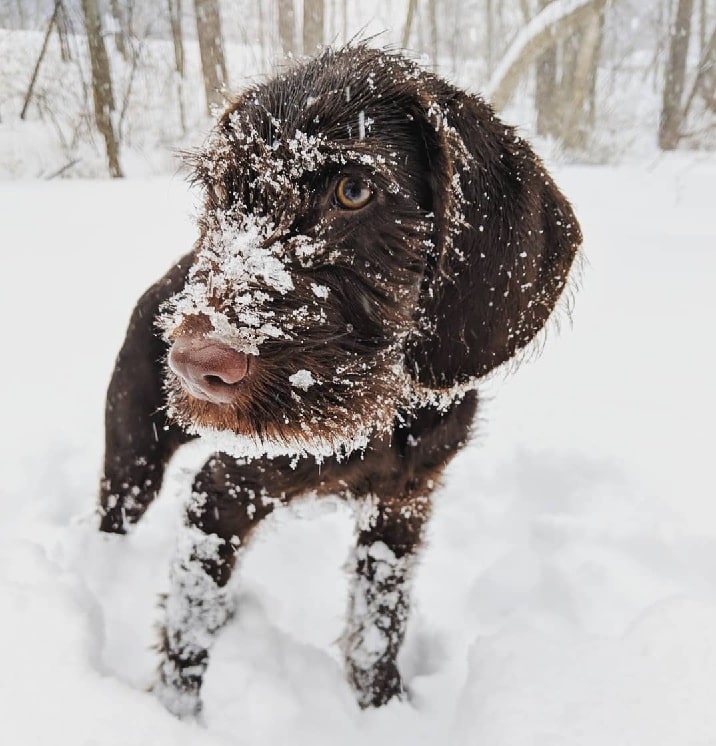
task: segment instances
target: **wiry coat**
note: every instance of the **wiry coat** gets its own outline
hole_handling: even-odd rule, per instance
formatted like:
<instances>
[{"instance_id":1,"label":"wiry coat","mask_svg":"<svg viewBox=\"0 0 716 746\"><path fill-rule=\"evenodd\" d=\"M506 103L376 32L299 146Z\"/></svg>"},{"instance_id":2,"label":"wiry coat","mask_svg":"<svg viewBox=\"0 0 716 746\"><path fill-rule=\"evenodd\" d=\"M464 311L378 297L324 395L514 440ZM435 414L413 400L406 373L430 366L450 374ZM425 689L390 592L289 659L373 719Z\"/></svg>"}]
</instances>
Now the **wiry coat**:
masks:
<instances>
[{"instance_id":1,"label":"wiry coat","mask_svg":"<svg viewBox=\"0 0 716 746\"><path fill-rule=\"evenodd\" d=\"M411 568L430 509L430 495L445 465L466 441L477 406L476 381L525 346L544 325L562 291L582 236L571 208L529 146L478 97L463 92L400 56L360 46L328 52L244 93L227 108L203 150L192 157L196 179L205 189L205 206L195 247L139 300L108 391L105 465L100 497L102 530L122 532L139 519L160 488L165 465L178 446L196 435L215 439L217 453L197 475L186 515L187 529L173 568L157 693L178 714L197 713L210 640L233 610L227 580L255 525L278 505L310 493L342 495L357 507L358 521L351 600L343 643L348 675L362 706L382 704L405 690L395 663L407 620ZM218 376L202 366L209 353L231 370ZM183 374L186 357L193 374Z\"/></svg>"}]
</instances>

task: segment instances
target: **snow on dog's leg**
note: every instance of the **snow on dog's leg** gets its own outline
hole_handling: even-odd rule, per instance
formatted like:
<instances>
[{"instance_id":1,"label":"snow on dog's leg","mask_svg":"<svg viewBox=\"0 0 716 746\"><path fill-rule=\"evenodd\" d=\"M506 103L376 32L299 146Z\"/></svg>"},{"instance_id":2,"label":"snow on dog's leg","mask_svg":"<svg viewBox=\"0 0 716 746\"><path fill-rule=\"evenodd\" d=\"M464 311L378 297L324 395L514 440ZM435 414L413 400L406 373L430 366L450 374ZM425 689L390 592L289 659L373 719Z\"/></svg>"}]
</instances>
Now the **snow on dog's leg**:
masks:
<instances>
[{"instance_id":1,"label":"snow on dog's leg","mask_svg":"<svg viewBox=\"0 0 716 746\"><path fill-rule=\"evenodd\" d=\"M200 689L212 640L216 632L225 624L232 612L232 603L226 588L219 585L207 567L217 568L222 561L221 555L226 543L215 534L206 534L196 527L187 527L181 541L182 545L171 571L171 590L166 602L166 619L161 642L163 659L159 669L159 680L154 687L155 693L169 711L179 716L196 715L201 710Z\"/></svg>"},{"instance_id":2,"label":"snow on dog's leg","mask_svg":"<svg viewBox=\"0 0 716 746\"><path fill-rule=\"evenodd\" d=\"M349 602L347 627L342 642L348 678L354 689L361 707L381 706L394 697L403 695L404 687L397 666L397 656L403 641L408 620L412 574L423 526L429 512L429 501L425 498L411 498L399 501L384 501L373 499L364 504L359 516L357 544L354 555L354 574Z\"/></svg>"},{"instance_id":3,"label":"snow on dog's leg","mask_svg":"<svg viewBox=\"0 0 716 746\"><path fill-rule=\"evenodd\" d=\"M166 613L160 646L162 658L154 691L167 709L179 716L197 715L201 709L200 689L208 661L209 650L216 634L233 613L233 599L227 585L239 554L254 526L272 510L275 501L263 498L250 487L251 482L236 478L237 465L227 456L217 455L208 462L195 480L185 519L186 525L179 540L178 550L171 569L170 589L165 602Z\"/></svg>"}]
</instances>

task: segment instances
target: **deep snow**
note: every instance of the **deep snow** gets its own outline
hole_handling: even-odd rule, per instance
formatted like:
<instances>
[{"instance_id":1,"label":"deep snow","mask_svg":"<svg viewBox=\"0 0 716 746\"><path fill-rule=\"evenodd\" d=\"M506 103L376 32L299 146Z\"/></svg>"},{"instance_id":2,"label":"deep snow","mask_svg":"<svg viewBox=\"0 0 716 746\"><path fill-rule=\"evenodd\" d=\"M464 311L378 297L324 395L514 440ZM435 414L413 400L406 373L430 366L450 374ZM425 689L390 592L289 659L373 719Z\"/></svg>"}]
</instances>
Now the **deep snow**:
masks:
<instances>
[{"instance_id":1,"label":"deep snow","mask_svg":"<svg viewBox=\"0 0 716 746\"><path fill-rule=\"evenodd\" d=\"M176 462L162 498L130 538L98 536L92 514L101 455L104 390L134 299L194 242L190 197L182 181L0 182L2 269L0 276L0 316L3 320L0 520L0 730L4 743L81 745L336 744L495 746L698 746L716 743L716 495L713 483L716 274L716 157L680 156L630 168L569 167L557 171L557 181L574 202L586 236L586 264L571 323L549 333L543 352L512 375L488 381L476 440L449 467L416 581L416 602L402 661L413 701L360 713L342 676L337 647L348 587L342 568L353 530L346 507L331 502L281 514L263 528L248 553L236 587L240 611L218 639L205 683L205 726L178 722L144 691L152 680L156 595L165 588L183 491L196 450Z\"/></svg>"}]
</instances>

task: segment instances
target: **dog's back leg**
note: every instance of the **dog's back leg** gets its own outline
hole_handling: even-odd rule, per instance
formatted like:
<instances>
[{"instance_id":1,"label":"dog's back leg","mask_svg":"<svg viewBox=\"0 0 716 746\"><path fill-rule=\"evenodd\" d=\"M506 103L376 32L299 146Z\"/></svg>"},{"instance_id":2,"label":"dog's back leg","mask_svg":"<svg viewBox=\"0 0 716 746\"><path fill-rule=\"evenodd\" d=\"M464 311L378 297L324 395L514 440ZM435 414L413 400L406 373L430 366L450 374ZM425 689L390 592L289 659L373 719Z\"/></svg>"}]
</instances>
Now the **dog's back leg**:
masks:
<instances>
[{"instance_id":1,"label":"dog's back leg","mask_svg":"<svg viewBox=\"0 0 716 746\"><path fill-rule=\"evenodd\" d=\"M347 625L342 642L347 674L361 707L380 706L405 692L396 659L404 638L409 612L412 573L424 526L430 511L430 502L423 492L415 492L395 500L369 497L359 511L357 544L355 548L352 586L350 596Z\"/></svg>"},{"instance_id":2,"label":"dog's back leg","mask_svg":"<svg viewBox=\"0 0 716 746\"><path fill-rule=\"evenodd\" d=\"M343 644L347 675L361 707L380 706L404 694L404 686L397 665L397 657L405 635L409 613L412 577L432 505L431 495L444 468L466 440L477 405L477 394L471 392L445 412L427 408L405 416L394 432L390 449L375 452L375 465L371 465L371 453L367 453L362 470L364 481L358 479L353 486L354 494L364 495L357 503L357 537L347 623Z\"/></svg>"}]
</instances>

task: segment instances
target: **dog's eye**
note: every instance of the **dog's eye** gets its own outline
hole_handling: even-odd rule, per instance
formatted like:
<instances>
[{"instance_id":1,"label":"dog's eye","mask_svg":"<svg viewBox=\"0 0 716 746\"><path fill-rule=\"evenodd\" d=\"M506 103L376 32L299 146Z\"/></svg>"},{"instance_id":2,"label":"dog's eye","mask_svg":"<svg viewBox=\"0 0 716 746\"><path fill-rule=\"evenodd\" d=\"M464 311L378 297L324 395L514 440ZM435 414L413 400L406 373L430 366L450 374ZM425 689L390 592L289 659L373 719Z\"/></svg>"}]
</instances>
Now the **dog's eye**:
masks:
<instances>
[{"instance_id":1,"label":"dog's eye","mask_svg":"<svg viewBox=\"0 0 716 746\"><path fill-rule=\"evenodd\" d=\"M338 202L342 207L349 209L358 209L363 207L369 202L373 195L371 188L366 182L358 178L352 177L342 177L336 186L335 195Z\"/></svg>"}]
</instances>

